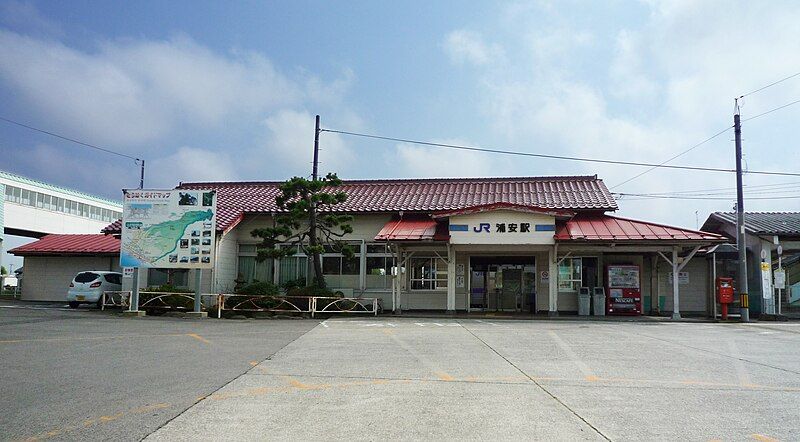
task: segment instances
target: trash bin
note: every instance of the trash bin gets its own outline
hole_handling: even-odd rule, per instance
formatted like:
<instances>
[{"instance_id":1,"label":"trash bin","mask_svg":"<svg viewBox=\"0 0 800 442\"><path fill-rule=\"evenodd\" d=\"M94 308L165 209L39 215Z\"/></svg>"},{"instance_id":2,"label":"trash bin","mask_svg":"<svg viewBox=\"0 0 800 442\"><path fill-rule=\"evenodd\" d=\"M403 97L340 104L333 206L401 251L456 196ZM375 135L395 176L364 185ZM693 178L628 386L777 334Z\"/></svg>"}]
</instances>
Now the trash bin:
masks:
<instances>
[{"instance_id":1,"label":"trash bin","mask_svg":"<svg viewBox=\"0 0 800 442\"><path fill-rule=\"evenodd\" d=\"M590 314L591 296L588 287L582 287L579 289L578 300L578 312L579 316L589 316Z\"/></svg>"},{"instance_id":2,"label":"trash bin","mask_svg":"<svg viewBox=\"0 0 800 442\"><path fill-rule=\"evenodd\" d=\"M597 316L605 316L605 292L603 287L594 287L592 299L594 315Z\"/></svg>"}]
</instances>

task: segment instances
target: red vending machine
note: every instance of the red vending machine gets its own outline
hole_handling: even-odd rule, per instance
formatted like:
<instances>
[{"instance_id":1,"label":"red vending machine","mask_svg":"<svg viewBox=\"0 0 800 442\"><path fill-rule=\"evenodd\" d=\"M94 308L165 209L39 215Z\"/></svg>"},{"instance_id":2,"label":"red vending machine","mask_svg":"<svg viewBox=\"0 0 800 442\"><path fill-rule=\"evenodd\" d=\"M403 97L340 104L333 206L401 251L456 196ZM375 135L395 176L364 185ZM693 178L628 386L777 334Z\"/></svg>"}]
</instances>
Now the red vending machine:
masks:
<instances>
[{"instance_id":1,"label":"red vending machine","mask_svg":"<svg viewBox=\"0 0 800 442\"><path fill-rule=\"evenodd\" d=\"M642 314L642 300L640 286L640 268L636 265L608 265L606 268L606 315L638 315Z\"/></svg>"}]
</instances>

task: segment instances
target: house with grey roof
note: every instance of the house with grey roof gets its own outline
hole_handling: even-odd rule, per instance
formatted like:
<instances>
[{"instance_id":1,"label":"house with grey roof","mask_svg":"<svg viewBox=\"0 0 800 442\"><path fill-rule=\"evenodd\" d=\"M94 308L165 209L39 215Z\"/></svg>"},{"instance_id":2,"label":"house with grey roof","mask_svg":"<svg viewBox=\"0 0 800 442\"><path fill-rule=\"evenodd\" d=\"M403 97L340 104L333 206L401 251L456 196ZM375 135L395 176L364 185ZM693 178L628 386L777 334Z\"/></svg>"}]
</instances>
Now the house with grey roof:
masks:
<instances>
[{"instance_id":1,"label":"house with grey roof","mask_svg":"<svg viewBox=\"0 0 800 442\"><path fill-rule=\"evenodd\" d=\"M800 212L746 212L744 227L746 235L748 282L751 314L756 315L763 313L777 313L776 292L762 277L761 263L768 263L770 271L769 280L773 279L772 272L778 268L778 245L782 250L782 263L787 275L787 290L783 291L781 312L796 305L800 308L800 274L797 255L800 255ZM723 235L730 239L734 252L736 239L737 223L735 212L716 212L711 214L702 226L702 230ZM736 273L736 253L727 253L721 249L719 255L722 259L717 263L719 272L734 277Z\"/></svg>"}]
</instances>

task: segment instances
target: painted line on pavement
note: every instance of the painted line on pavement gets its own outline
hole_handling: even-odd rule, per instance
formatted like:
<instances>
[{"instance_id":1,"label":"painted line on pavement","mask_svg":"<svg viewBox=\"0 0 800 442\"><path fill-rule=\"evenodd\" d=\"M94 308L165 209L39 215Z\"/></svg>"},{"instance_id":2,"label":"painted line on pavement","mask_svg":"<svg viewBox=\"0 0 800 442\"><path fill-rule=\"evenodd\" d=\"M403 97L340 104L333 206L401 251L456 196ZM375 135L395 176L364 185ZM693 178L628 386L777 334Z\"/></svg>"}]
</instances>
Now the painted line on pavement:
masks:
<instances>
[{"instance_id":1,"label":"painted line on pavement","mask_svg":"<svg viewBox=\"0 0 800 442\"><path fill-rule=\"evenodd\" d=\"M195 333L189 333L185 335L193 338L205 344L209 345L213 344L210 341Z\"/></svg>"},{"instance_id":2,"label":"painted line on pavement","mask_svg":"<svg viewBox=\"0 0 800 442\"><path fill-rule=\"evenodd\" d=\"M583 362L566 342L556 334L554 330L548 330L548 334L567 355L571 361L575 364L583 375L585 380L590 381L597 381L599 379L587 364Z\"/></svg>"}]
</instances>

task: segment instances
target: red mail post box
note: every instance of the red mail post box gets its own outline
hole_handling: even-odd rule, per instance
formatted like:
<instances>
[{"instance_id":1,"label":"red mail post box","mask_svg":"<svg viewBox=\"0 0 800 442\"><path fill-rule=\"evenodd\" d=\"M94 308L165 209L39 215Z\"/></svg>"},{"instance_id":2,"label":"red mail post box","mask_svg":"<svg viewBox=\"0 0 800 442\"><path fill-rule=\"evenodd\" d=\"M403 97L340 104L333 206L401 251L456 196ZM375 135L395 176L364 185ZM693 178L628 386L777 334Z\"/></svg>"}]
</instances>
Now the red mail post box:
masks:
<instances>
[{"instance_id":1,"label":"red mail post box","mask_svg":"<svg viewBox=\"0 0 800 442\"><path fill-rule=\"evenodd\" d=\"M716 280L716 290L717 300L721 306L722 319L726 321L728 314L728 305L734 302L734 291L733 278L723 277L718 277Z\"/></svg>"}]
</instances>

